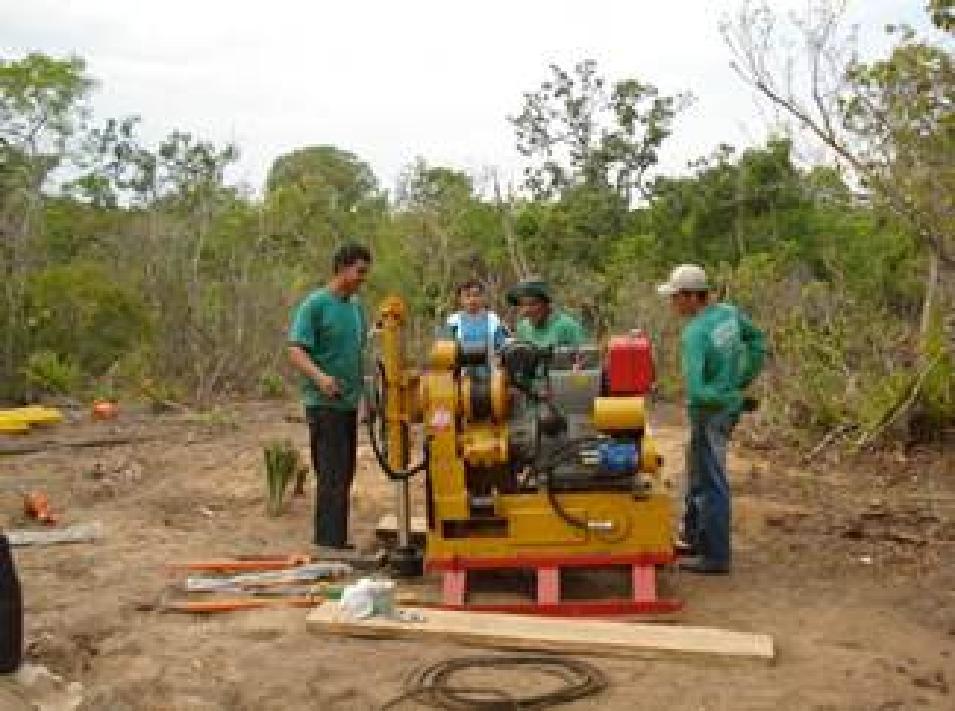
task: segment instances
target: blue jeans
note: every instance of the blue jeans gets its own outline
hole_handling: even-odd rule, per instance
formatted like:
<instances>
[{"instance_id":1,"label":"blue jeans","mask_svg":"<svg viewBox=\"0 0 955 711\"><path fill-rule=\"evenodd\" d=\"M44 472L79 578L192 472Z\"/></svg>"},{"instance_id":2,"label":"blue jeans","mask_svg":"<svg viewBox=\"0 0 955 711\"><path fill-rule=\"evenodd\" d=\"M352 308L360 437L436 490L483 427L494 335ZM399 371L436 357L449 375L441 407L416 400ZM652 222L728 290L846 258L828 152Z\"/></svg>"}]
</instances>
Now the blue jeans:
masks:
<instances>
[{"instance_id":1,"label":"blue jeans","mask_svg":"<svg viewBox=\"0 0 955 711\"><path fill-rule=\"evenodd\" d=\"M727 444L739 417L726 411L711 413L693 413L690 418L691 430L688 458L688 487L686 497L684 517L684 533L687 543L708 563L720 566L729 566L731 559L730 530L731 520L731 495L726 466Z\"/></svg>"}]
</instances>

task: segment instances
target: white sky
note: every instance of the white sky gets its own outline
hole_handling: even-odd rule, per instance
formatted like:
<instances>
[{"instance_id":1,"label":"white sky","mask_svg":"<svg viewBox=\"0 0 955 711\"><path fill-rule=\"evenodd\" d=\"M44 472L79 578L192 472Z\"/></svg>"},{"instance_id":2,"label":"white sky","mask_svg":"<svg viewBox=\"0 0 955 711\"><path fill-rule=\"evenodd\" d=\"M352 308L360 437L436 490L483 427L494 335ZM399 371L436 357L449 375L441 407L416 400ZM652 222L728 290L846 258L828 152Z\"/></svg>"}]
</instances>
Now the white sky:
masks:
<instances>
[{"instance_id":1,"label":"white sky","mask_svg":"<svg viewBox=\"0 0 955 711\"><path fill-rule=\"evenodd\" d=\"M656 84L665 92L691 91L697 98L665 146L662 169L675 172L722 141L743 147L763 140L767 124L732 70L717 27L721 15L739 6L741 0L483 0L476 2L414 0L313 2L228 0L0 0L0 56L11 58L29 51L81 55L100 84L92 100L98 116L142 115L144 136L152 143L176 127L218 142L237 141L243 154L233 177L258 189L272 160L283 152L306 145L331 144L353 151L371 164L385 188L392 188L400 171L418 155L430 163L471 170L493 165L512 175L520 164L506 115L520 110L522 91L532 90L545 78L551 61L567 67L586 56L596 58L603 73L613 80L630 76ZM854 0L850 6L865 53L879 52L884 46L884 24L903 20L922 25L924 0ZM778 8L805 7L806 0L775 0Z\"/></svg>"}]
</instances>

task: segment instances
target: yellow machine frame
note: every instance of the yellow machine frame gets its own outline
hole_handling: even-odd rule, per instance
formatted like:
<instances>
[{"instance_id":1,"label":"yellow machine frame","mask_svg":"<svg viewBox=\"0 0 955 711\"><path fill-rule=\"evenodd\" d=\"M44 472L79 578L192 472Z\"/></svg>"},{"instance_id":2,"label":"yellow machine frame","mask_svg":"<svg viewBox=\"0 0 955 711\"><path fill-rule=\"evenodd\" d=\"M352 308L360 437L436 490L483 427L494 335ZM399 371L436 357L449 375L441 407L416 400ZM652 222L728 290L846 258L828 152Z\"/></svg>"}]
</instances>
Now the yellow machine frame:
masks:
<instances>
[{"instance_id":1,"label":"yellow machine frame","mask_svg":"<svg viewBox=\"0 0 955 711\"><path fill-rule=\"evenodd\" d=\"M504 493L495 490L491 495L494 518L506 521L506 526L485 529L465 527L471 513L465 465L488 466L507 462L508 452L507 418L509 407L507 385L502 371L494 370L491 378L491 417L476 421L470 411L470 378L455 367L457 344L450 340L437 340L431 351L428 370L419 376L406 368L403 340L405 306L397 296L385 300L380 310L380 354L387 397L385 411L389 465L398 470L408 466L407 428L413 421L423 422L428 443L428 474L432 507L424 563L429 568L445 568L458 562L546 556L622 556L654 562L666 562L673 558L671 498L660 476L661 459L645 422L644 400L639 397L603 397L595 399L592 416L596 430L607 432L640 426L644 431L639 468L650 484L639 496L627 491L611 491ZM408 518L407 486L400 482L398 498L399 532ZM575 527L556 514L551 496L557 497L563 510L576 520L587 522L585 527ZM459 527L464 525L467 535L460 535Z\"/></svg>"}]
</instances>

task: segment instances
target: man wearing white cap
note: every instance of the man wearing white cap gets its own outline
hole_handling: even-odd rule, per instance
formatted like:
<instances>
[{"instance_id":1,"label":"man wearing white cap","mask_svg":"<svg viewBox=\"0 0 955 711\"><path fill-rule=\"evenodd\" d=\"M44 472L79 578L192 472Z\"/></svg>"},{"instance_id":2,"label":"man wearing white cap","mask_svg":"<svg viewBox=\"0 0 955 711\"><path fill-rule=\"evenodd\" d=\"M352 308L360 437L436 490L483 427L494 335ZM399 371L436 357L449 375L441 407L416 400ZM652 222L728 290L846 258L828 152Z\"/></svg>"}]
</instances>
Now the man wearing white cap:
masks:
<instances>
[{"instance_id":1,"label":"man wearing white cap","mask_svg":"<svg viewBox=\"0 0 955 711\"><path fill-rule=\"evenodd\" d=\"M685 383L691 429L688 456L688 482L684 514L684 538L693 557L682 562L681 568L693 572L712 574L729 573L731 561L730 531L731 501L726 466L726 452L728 441L741 413L755 408L755 401L742 393L761 371L766 352L765 337L733 304L711 302L710 295L712 290L704 270L697 265L683 264L673 269L667 282L657 287L660 294L669 297L673 309L679 316L690 319L681 333L681 365Z\"/></svg>"}]
</instances>

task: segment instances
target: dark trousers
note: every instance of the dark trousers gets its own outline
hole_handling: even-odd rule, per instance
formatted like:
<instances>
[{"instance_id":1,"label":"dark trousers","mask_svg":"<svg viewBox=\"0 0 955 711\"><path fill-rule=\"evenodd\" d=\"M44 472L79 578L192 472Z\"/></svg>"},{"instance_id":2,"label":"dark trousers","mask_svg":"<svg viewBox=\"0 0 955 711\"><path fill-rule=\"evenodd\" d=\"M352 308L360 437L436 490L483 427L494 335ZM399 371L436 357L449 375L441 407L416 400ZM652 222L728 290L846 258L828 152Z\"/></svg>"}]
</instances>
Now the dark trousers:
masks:
<instances>
[{"instance_id":1,"label":"dark trousers","mask_svg":"<svg viewBox=\"0 0 955 711\"><path fill-rule=\"evenodd\" d=\"M355 411L345 411L322 408L306 408L306 418L309 426L312 463L316 476L316 501L314 525L314 542L319 545L337 547L347 543L350 494L356 468L357 430L357 415Z\"/></svg>"},{"instance_id":2,"label":"dark trousers","mask_svg":"<svg viewBox=\"0 0 955 711\"><path fill-rule=\"evenodd\" d=\"M18 669L22 661L23 643L23 616L21 591L12 554L7 538L0 532L0 674L12 673Z\"/></svg>"},{"instance_id":3,"label":"dark trousers","mask_svg":"<svg viewBox=\"0 0 955 711\"><path fill-rule=\"evenodd\" d=\"M731 561L730 529L731 523L731 494L727 473L726 458L728 442L737 421L737 417L729 413L722 412L710 414L694 414L691 418L691 431L688 461L689 484L685 503L684 536L693 549L706 561L718 565L729 565Z\"/></svg>"}]
</instances>

